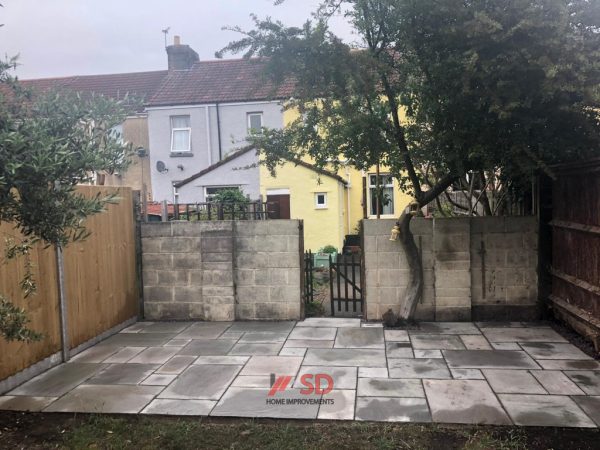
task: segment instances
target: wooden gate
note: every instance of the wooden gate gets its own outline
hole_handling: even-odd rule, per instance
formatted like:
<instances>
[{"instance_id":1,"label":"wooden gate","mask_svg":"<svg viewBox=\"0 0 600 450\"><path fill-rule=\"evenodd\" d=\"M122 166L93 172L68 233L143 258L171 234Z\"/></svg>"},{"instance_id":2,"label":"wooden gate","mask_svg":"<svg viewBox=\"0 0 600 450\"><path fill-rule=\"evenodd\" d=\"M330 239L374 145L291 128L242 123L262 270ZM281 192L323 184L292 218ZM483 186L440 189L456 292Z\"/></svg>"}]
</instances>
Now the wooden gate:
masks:
<instances>
[{"instance_id":1,"label":"wooden gate","mask_svg":"<svg viewBox=\"0 0 600 450\"><path fill-rule=\"evenodd\" d=\"M332 316L336 316L336 312L344 315L363 316L364 294L361 261L361 257L353 254L349 255L338 254L335 260L329 255L329 275L331 303L331 310Z\"/></svg>"}]
</instances>

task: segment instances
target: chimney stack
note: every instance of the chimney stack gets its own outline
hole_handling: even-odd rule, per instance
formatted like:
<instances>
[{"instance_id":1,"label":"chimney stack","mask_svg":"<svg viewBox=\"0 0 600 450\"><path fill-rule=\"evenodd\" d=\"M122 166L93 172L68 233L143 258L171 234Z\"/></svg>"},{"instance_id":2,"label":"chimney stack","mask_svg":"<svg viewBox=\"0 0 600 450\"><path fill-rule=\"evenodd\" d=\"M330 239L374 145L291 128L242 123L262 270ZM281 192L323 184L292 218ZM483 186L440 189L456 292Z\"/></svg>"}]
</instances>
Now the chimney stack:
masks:
<instances>
[{"instance_id":1,"label":"chimney stack","mask_svg":"<svg viewBox=\"0 0 600 450\"><path fill-rule=\"evenodd\" d=\"M187 70L191 68L193 64L199 61L199 55L188 45L182 45L180 36L174 36L174 41L173 45L167 47L166 49L168 57L168 71L179 70Z\"/></svg>"}]
</instances>

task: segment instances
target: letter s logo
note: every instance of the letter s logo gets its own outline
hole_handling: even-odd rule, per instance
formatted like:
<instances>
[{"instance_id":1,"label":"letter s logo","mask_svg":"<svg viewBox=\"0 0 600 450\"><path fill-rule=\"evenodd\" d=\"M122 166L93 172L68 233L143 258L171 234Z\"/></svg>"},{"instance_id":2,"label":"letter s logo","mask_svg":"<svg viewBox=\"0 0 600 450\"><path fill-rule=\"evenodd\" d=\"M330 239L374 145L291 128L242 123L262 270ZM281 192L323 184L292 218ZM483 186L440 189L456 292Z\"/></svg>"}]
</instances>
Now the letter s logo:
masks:
<instances>
[{"instance_id":1,"label":"letter s logo","mask_svg":"<svg viewBox=\"0 0 600 450\"><path fill-rule=\"evenodd\" d=\"M305 374L301 376L301 380L300 380L302 385L306 386L306 388L301 390L300 393L304 395L308 395L313 393L314 389L314 387L310 380L313 378L313 374Z\"/></svg>"},{"instance_id":2,"label":"letter s logo","mask_svg":"<svg viewBox=\"0 0 600 450\"><path fill-rule=\"evenodd\" d=\"M315 378L316 391L314 391L318 394L322 394L323 395L327 394L333 390L334 386L334 382L331 376L326 374L317 374ZM321 380L323 380L327 381L327 387L324 389L322 389L322 385Z\"/></svg>"}]
</instances>

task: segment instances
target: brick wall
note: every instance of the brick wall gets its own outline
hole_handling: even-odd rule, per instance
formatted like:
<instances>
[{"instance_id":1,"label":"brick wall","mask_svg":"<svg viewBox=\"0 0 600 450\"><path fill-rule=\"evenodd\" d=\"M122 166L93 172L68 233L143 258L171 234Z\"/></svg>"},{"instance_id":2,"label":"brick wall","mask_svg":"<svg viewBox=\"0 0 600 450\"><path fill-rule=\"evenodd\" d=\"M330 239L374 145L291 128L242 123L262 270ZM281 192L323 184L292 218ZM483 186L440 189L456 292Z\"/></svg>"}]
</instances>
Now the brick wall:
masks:
<instances>
[{"instance_id":1,"label":"brick wall","mask_svg":"<svg viewBox=\"0 0 600 450\"><path fill-rule=\"evenodd\" d=\"M237 222L231 221L189 222L149 223L142 225L142 243L145 317L149 320L196 320L219 321L244 320L290 320L299 318L301 305L300 280L300 221Z\"/></svg>"},{"instance_id":2,"label":"brick wall","mask_svg":"<svg viewBox=\"0 0 600 450\"><path fill-rule=\"evenodd\" d=\"M535 217L486 218L414 219L411 223L411 228L421 252L424 272L424 295L416 311L417 320L457 321L468 320L519 320L536 319L539 313L537 306L537 222ZM364 220L364 245L367 316L369 320L378 320L389 308L397 312L409 279L409 270L400 243L388 240L395 220Z\"/></svg>"}]
</instances>

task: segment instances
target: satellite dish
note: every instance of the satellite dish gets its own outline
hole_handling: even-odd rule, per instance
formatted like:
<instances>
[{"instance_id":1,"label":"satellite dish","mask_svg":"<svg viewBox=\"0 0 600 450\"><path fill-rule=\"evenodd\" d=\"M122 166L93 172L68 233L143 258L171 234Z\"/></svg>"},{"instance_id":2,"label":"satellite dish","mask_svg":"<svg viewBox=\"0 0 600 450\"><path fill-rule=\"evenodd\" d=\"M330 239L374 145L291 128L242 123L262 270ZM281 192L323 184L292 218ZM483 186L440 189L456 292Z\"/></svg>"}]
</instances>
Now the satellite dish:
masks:
<instances>
[{"instance_id":1,"label":"satellite dish","mask_svg":"<svg viewBox=\"0 0 600 450\"><path fill-rule=\"evenodd\" d=\"M156 166L156 168L159 173L163 173L168 172L168 170L164 162L162 161L157 161Z\"/></svg>"}]
</instances>

